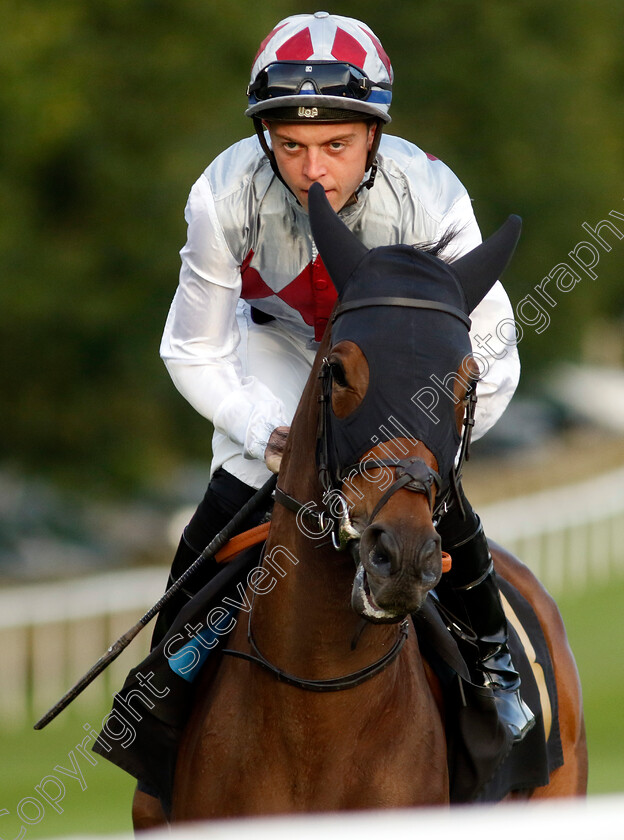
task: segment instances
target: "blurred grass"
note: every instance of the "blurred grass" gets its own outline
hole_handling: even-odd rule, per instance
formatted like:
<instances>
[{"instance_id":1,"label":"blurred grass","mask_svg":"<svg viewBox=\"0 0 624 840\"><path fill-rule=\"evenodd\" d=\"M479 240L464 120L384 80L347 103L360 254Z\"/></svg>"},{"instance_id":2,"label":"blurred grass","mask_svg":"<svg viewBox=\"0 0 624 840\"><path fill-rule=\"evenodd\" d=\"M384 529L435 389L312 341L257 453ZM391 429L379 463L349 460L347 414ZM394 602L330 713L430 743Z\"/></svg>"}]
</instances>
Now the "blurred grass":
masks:
<instances>
[{"instance_id":1,"label":"blurred grass","mask_svg":"<svg viewBox=\"0 0 624 840\"><path fill-rule=\"evenodd\" d=\"M2 837L18 837L22 822L17 814L18 804L28 797L33 797L41 803L42 797L35 789L47 775L54 774L56 765L72 770L71 750L83 775L86 787L83 791L78 780L56 773L65 782L66 794L59 806L64 811L60 814L48 803L43 814L38 813L33 803L22 803L27 819L40 820L34 825L26 825L28 839L84 833L102 833L131 832L131 802L135 784L132 778L99 756L89 753L98 764L92 765L75 748L86 735L82 725L88 723L98 730L103 716L110 708L97 712L74 714L70 708L40 732L26 729L8 734L4 731L0 736L0 750L2 758L2 773L0 806L9 812L1 820ZM57 796L51 783L47 788L52 796Z\"/></svg>"},{"instance_id":2,"label":"blurred grass","mask_svg":"<svg viewBox=\"0 0 624 840\"><path fill-rule=\"evenodd\" d=\"M570 644L577 660L583 688L585 716L589 748L589 794L624 792L624 651L624 634L620 623L624 604L624 580L610 582L607 586L557 600L566 625Z\"/></svg>"},{"instance_id":3,"label":"blurred grass","mask_svg":"<svg viewBox=\"0 0 624 840\"><path fill-rule=\"evenodd\" d=\"M60 804L64 812L59 814L48 804L39 824L27 826L28 838L52 837L77 833L102 833L129 832L131 828L130 811L134 780L98 756L92 756L98 765L90 765L74 748L84 737L83 723L90 723L96 728L108 709L76 715L69 709L41 732L24 730L0 736L3 771L2 776L0 807L9 811L0 822L3 837L17 837L22 823L16 815L17 805L27 797L41 798L35 789L45 776L53 773L56 764L70 768L69 750L73 750L84 777L86 789L82 791L77 780L65 776L66 796ZM624 636L619 629L624 595L624 581L617 581L609 586L558 599L565 620L571 645L577 659L583 685L590 756L590 794L624 792L624 718L622 711L624 696ZM33 804L25 804L25 813L34 819L38 816Z\"/></svg>"}]
</instances>

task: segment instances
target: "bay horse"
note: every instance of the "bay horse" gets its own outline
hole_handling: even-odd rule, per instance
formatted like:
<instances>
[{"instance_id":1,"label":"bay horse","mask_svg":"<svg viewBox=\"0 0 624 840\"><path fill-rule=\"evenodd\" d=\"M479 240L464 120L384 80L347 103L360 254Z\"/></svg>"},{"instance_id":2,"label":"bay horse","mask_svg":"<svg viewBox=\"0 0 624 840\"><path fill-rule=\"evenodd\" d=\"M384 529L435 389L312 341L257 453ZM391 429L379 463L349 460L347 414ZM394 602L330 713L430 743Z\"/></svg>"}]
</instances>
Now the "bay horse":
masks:
<instances>
[{"instance_id":1,"label":"bay horse","mask_svg":"<svg viewBox=\"0 0 624 840\"><path fill-rule=\"evenodd\" d=\"M202 680L178 753L172 808L173 822L244 816L443 804L450 800L443 710L438 679L421 655L410 618L441 579L443 561L435 521L451 498L465 406L474 406L468 315L502 273L520 234L513 220L473 251L448 266L432 254L403 245L367 251L331 210L321 187L315 184L309 194L311 225L321 255L340 297L293 420L280 470L274 512L261 570L255 571L248 604L226 644L237 656L218 656ZM554 665L564 760L547 785L512 796L535 798L582 795L586 789L587 757L579 678L556 604L529 570L502 548L491 545L496 571L518 589L538 615ZM439 373L453 373L454 398L436 406L440 422L433 424L412 396L429 381L432 364Z\"/></svg>"}]
</instances>

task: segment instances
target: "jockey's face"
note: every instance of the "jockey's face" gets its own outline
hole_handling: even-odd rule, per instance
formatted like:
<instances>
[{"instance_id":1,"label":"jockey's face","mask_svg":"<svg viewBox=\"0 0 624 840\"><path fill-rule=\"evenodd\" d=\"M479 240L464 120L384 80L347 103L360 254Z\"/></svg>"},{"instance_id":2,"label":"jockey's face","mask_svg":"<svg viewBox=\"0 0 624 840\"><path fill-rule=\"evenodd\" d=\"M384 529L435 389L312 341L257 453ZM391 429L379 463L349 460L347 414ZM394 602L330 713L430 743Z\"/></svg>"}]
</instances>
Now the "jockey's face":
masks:
<instances>
[{"instance_id":1,"label":"jockey's face","mask_svg":"<svg viewBox=\"0 0 624 840\"><path fill-rule=\"evenodd\" d=\"M337 212L349 202L364 176L366 160L374 139L375 127L361 121L350 123L308 124L300 123L283 123L275 122L268 125L272 146L280 173L287 184L303 207L307 209L308 191L311 184L317 181L323 186L332 209Z\"/></svg>"}]
</instances>

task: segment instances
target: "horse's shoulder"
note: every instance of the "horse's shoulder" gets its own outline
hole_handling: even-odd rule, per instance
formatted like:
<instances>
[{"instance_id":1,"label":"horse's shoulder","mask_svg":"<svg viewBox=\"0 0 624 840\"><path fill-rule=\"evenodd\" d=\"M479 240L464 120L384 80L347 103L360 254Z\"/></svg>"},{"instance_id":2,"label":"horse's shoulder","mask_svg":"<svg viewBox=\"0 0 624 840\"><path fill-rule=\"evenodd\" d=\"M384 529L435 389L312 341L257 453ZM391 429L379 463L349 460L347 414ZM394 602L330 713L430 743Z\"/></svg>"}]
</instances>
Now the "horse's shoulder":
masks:
<instances>
[{"instance_id":1,"label":"horse's shoulder","mask_svg":"<svg viewBox=\"0 0 624 840\"><path fill-rule=\"evenodd\" d=\"M497 574L514 586L518 591L532 606L538 615L541 624L550 626L554 623L563 630L563 624L559 610L554 599L535 575L522 561L506 549L493 541L489 539L489 545Z\"/></svg>"},{"instance_id":2,"label":"horse's shoulder","mask_svg":"<svg viewBox=\"0 0 624 840\"><path fill-rule=\"evenodd\" d=\"M490 540L490 548L497 573L514 587L529 602L540 624L553 663L559 672L558 689L560 696L564 693L572 698L572 703L578 710L582 709L580 683L575 661L571 651L567 634L561 614L555 601L531 570L516 557L505 549ZM582 727L582 714L574 720L577 727Z\"/></svg>"},{"instance_id":3,"label":"horse's shoulder","mask_svg":"<svg viewBox=\"0 0 624 840\"><path fill-rule=\"evenodd\" d=\"M557 688L560 734L566 761L552 773L549 785L534 792L532 796L546 796L569 795L572 790L578 795L585 794L587 779L587 755L581 684L576 664L572 654L561 615L555 601L527 566L504 548L490 541L490 548L497 573L515 587L531 605L538 619L544 635L553 665Z\"/></svg>"},{"instance_id":4,"label":"horse's shoulder","mask_svg":"<svg viewBox=\"0 0 624 840\"><path fill-rule=\"evenodd\" d=\"M425 677L429 686L430 690L439 713L442 720L444 720L444 696L442 686L438 677L434 670L427 660L424 657L422 661L425 673Z\"/></svg>"}]
</instances>

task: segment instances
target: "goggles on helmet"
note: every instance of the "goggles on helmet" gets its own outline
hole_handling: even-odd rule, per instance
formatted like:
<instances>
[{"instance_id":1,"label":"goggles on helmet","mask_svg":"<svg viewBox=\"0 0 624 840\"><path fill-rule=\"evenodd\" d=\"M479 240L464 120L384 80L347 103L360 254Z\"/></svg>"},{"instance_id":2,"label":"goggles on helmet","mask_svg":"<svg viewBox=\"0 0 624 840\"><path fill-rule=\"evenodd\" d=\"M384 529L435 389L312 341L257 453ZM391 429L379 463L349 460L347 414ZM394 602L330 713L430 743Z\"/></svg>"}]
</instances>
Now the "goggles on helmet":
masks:
<instances>
[{"instance_id":1,"label":"goggles on helmet","mask_svg":"<svg viewBox=\"0 0 624 840\"><path fill-rule=\"evenodd\" d=\"M383 82L373 82L357 67L348 63L332 61L281 61L270 64L259 72L255 80L248 85L247 94L251 101L265 101L279 97L297 95L343 97L362 101L377 100L373 88L391 91L393 85ZM381 95L387 102L387 95L378 91L376 95Z\"/></svg>"}]
</instances>

